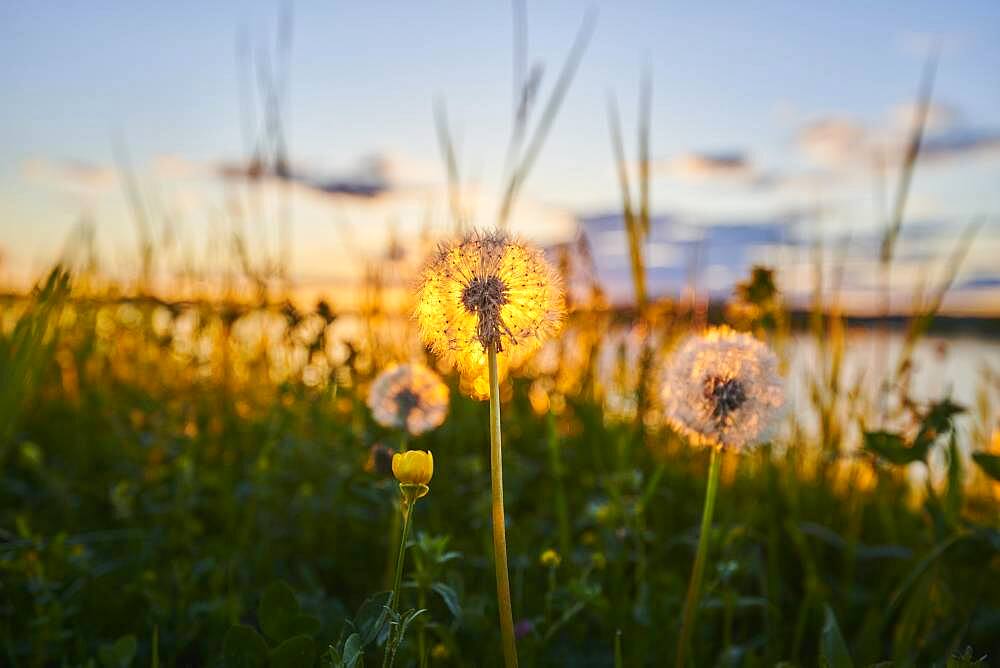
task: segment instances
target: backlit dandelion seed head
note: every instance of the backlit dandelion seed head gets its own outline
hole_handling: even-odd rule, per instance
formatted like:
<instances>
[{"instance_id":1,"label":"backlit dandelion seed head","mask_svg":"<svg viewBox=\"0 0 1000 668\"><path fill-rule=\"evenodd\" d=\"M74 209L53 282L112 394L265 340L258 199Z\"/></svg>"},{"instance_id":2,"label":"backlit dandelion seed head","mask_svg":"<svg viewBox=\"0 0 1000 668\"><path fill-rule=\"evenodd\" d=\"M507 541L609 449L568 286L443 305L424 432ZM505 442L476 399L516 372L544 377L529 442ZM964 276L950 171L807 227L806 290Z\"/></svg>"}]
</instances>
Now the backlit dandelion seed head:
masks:
<instances>
[{"instance_id":1,"label":"backlit dandelion seed head","mask_svg":"<svg viewBox=\"0 0 1000 668\"><path fill-rule=\"evenodd\" d=\"M783 383L777 371L778 361L772 350L765 344L748 334L735 332L725 326L686 339L672 356L666 369L662 395L666 415L672 426L695 444L741 450L766 439L784 400Z\"/></svg>"},{"instance_id":2,"label":"backlit dandelion seed head","mask_svg":"<svg viewBox=\"0 0 1000 668\"><path fill-rule=\"evenodd\" d=\"M500 232L488 233L473 233L455 241L441 244L421 272L415 314L423 341L436 353L466 372L484 367L488 349L492 345L512 361L522 360L539 348L545 340L557 333L562 323L565 307L561 282L557 274L538 249Z\"/></svg>"},{"instance_id":3,"label":"backlit dandelion seed head","mask_svg":"<svg viewBox=\"0 0 1000 668\"><path fill-rule=\"evenodd\" d=\"M449 390L437 374L421 364L406 364L389 367L377 376L369 391L368 404L376 421L383 426L406 429L411 435L418 435L437 427L444 421L448 410Z\"/></svg>"}]
</instances>

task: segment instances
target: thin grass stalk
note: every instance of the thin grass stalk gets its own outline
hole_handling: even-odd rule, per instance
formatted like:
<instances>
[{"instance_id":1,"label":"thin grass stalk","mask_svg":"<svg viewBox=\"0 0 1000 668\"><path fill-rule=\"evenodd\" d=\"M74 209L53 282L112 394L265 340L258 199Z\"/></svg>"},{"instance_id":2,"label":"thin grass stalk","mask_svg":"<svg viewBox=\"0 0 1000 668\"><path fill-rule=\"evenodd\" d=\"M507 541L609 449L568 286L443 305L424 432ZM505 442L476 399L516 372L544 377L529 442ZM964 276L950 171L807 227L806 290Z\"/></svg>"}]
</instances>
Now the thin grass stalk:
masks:
<instances>
[{"instance_id":1,"label":"thin grass stalk","mask_svg":"<svg viewBox=\"0 0 1000 668\"><path fill-rule=\"evenodd\" d=\"M721 465L721 449L713 446L710 461L706 494L695 561L685 602L675 664L676 668L684 668L687 652L696 618L708 549L708 543L716 497L719 485Z\"/></svg>"},{"instance_id":2,"label":"thin grass stalk","mask_svg":"<svg viewBox=\"0 0 1000 668\"><path fill-rule=\"evenodd\" d=\"M488 356L490 391L490 412L491 490L494 562L496 575L498 604L505 668L516 668L518 663L511 602L507 557L503 492L499 381L496 344L489 345Z\"/></svg>"}]
</instances>

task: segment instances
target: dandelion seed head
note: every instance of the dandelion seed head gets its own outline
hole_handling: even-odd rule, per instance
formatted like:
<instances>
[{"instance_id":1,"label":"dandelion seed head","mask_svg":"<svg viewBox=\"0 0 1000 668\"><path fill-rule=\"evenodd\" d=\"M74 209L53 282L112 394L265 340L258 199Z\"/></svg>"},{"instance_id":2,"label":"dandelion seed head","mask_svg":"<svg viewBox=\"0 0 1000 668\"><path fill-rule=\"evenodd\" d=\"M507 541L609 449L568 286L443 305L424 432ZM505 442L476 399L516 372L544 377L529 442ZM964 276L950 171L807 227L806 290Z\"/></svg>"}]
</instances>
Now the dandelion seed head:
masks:
<instances>
[{"instance_id":1,"label":"dandelion seed head","mask_svg":"<svg viewBox=\"0 0 1000 668\"><path fill-rule=\"evenodd\" d=\"M421 271L415 314L423 340L436 353L465 372L484 368L488 349L493 346L511 360L524 360L560 329L565 309L561 281L540 250L500 232L488 233L472 233L454 241L441 244Z\"/></svg>"},{"instance_id":2,"label":"dandelion seed head","mask_svg":"<svg viewBox=\"0 0 1000 668\"><path fill-rule=\"evenodd\" d=\"M666 416L673 427L696 444L742 450L766 439L784 400L783 383L777 371L777 358L767 345L748 334L736 332L726 327L712 329L700 336L688 337L672 356L666 368L662 394Z\"/></svg>"},{"instance_id":3,"label":"dandelion seed head","mask_svg":"<svg viewBox=\"0 0 1000 668\"><path fill-rule=\"evenodd\" d=\"M449 390L437 374L421 364L406 364L389 367L378 375L370 387L368 398L368 404L376 421L383 426L406 429L411 435L418 435L435 428L444 422L448 410Z\"/></svg>"}]
</instances>

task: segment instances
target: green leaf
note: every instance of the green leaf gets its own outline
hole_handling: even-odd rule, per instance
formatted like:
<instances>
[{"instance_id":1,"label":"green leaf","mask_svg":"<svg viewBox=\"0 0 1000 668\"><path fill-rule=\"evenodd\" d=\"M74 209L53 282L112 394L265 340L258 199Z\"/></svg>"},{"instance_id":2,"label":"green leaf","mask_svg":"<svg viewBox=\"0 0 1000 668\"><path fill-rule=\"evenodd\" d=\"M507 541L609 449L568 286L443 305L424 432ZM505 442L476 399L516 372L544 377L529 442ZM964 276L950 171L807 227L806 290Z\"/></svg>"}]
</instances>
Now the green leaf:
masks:
<instances>
[{"instance_id":1,"label":"green leaf","mask_svg":"<svg viewBox=\"0 0 1000 668\"><path fill-rule=\"evenodd\" d=\"M316 649L315 642L311 637L304 635L298 635L284 641L270 653L270 668L307 668L313 666L316 658Z\"/></svg>"},{"instance_id":2,"label":"green leaf","mask_svg":"<svg viewBox=\"0 0 1000 668\"><path fill-rule=\"evenodd\" d=\"M320 619L314 616L302 613L296 616L292 623L295 630L295 635L303 635L314 636L319 633L322 627L322 623Z\"/></svg>"},{"instance_id":3,"label":"green leaf","mask_svg":"<svg viewBox=\"0 0 1000 668\"><path fill-rule=\"evenodd\" d=\"M820 667L825 668L853 668L853 663L838 624L835 614L829 605L824 605L824 621L820 636Z\"/></svg>"},{"instance_id":4,"label":"green leaf","mask_svg":"<svg viewBox=\"0 0 1000 668\"><path fill-rule=\"evenodd\" d=\"M409 625L419 616L428 611L425 609L412 609L403 615L402 621L400 625L399 636L400 641L402 640Z\"/></svg>"},{"instance_id":5,"label":"green leaf","mask_svg":"<svg viewBox=\"0 0 1000 668\"><path fill-rule=\"evenodd\" d=\"M367 646L376 640L385 629L389 611L388 606L391 593L387 591L376 594L367 599L360 607L354 621L355 627L361 638L363 646Z\"/></svg>"},{"instance_id":6,"label":"green leaf","mask_svg":"<svg viewBox=\"0 0 1000 668\"><path fill-rule=\"evenodd\" d=\"M953 402L949 399L945 399L932 405L922 420L919 431L914 441L914 447L927 449L942 435L951 430L953 416L965 412L966 408Z\"/></svg>"},{"instance_id":7,"label":"green leaf","mask_svg":"<svg viewBox=\"0 0 1000 668\"><path fill-rule=\"evenodd\" d=\"M917 447L908 447L902 436L892 432L878 431L864 433L864 448L895 465L905 465L925 459L929 446Z\"/></svg>"},{"instance_id":8,"label":"green leaf","mask_svg":"<svg viewBox=\"0 0 1000 668\"><path fill-rule=\"evenodd\" d=\"M135 637L131 635L127 635L120 638L112 644L102 645L99 650L99 657L102 664L105 668L128 668L131 664L135 656L137 648L137 642Z\"/></svg>"},{"instance_id":9,"label":"green leaf","mask_svg":"<svg viewBox=\"0 0 1000 668\"><path fill-rule=\"evenodd\" d=\"M363 657L363 648L361 636L355 632L349 636L345 642L341 660L343 668L354 668Z\"/></svg>"},{"instance_id":10,"label":"green leaf","mask_svg":"<svg viewBox=\"0 0 1000 668\"><path fill-rule=\"evenodd\" d=\"M462 610L459 601L458 596L454 589L448 585L440 582L437 582L431 585L432 590L439 594L442 599L449 610L455 618L461 617Z\"/></svg>"},{"instance_id":11,"label":"green leaf","mask_svg":"<svg viewBox=\"0 0 1000 668\"><path fill-rule=\"evenodd\" d=\"M1000 481L1000 455L991 454L980 452L972 453L972 458L984 473L995 480Z\"/></svg>"},{"instance_id":12,"label":"green leaf","mask_svg":"<svg viewBox=\"0 0 1000 668\"><path fill-rule=\"evenodd\" d=\"M268 650L265 640L251 627L244 625L238 625L230 628L225 637L223 645L223 657L226 668L258 668L266 665L267 661Z\"/></svg>"},{"instance_id":13,"label":"green leaf","mask_svg":"<svg viewBox=\"0 0 1000 668\"><path fill-rule=\"evenodd\" d=\"M976 658L973 653L972 646L967 646L962 654L954 654L947 660L946 668L965 668L975 666L986 666L986 655Z\"/></svg>"},{"instance_id":14,"label":"green leaf","mask_svg":"<svg viewBox=\"0 0 1000 668\"><path fill-rule=\"evenodd\" d=\"M299 616L299 605L295 596L294 592L288 584L282 581L275 581L266 588L261 599L258 610L258 617L261 628L266 636L274 642L279 643L297 634L296 622Z\"/></svg>"}]
</instances>

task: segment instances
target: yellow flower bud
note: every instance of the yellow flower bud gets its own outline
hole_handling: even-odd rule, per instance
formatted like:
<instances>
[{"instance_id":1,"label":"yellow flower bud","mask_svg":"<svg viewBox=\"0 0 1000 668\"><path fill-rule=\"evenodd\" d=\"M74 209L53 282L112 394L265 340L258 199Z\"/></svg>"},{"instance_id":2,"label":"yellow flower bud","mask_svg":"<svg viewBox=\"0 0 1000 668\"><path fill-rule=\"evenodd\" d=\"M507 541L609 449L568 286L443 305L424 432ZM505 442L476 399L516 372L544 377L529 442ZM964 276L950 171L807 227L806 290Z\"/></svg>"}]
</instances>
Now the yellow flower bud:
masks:
<instances>
[{"instance_id":1,"label":"yellow flower bud","mask_svg":"<svg viewBox=\"0 0 1000 668\"><path fill-rule=\"evenodd\" d=\"M433 458L432 453L418 450L411 450L406 452L394 454L392 461L392 471L397 480L402 484L427 485L433 476Z\"/></svg>"},{"instance_id":2,"label":"yellow flower bud","mask_svg":"<svg viewBox=\"0 0 1000 668\"><path fill-rule=\"evenodd\" d=\"M540 556L540 563L544 566L550 568L556 568L560 566L561 562L561 557L555 550L550 548L544 551Z\"/></svg>"}]
</instances>

